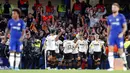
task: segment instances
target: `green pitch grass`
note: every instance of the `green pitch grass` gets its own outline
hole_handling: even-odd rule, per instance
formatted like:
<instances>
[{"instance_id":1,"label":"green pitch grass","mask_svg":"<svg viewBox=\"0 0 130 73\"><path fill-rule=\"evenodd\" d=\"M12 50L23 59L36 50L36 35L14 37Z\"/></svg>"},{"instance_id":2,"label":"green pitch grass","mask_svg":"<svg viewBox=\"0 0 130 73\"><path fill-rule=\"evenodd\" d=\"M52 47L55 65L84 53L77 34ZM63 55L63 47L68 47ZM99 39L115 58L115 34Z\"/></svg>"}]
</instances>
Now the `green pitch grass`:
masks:
<instances>
[{"instance_id":1,"label":"green pitch grass","mask_svg":"<svg viewBox=\"0 0 130 73\"><path fill-rule=\"evenodd\" d=\"M111 72L104 70L21 70L17 71L11 70L0 70L0 73L130 73L130 69L129 71L109 71Z\"/></svg>"}]
</instances>

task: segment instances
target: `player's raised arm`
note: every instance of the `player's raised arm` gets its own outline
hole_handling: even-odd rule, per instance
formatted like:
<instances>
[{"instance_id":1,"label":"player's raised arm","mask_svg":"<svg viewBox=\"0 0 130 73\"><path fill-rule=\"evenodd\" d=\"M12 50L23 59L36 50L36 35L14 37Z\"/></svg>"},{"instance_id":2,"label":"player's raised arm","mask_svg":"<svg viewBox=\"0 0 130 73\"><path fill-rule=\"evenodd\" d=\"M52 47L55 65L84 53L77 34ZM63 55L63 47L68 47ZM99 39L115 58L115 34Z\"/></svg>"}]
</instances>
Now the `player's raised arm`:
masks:
<instances>
[{"instance_id":1,"label":"player's raised arm","mask_svg":"<svg viewBox=\"0 0 130 73\"><path fill-rule=\"evenodd\" d=\"M61 31L57 36L55 40L58 41L59 37L61 36L64 31L62 28Z\"/></svg>"}]
</instances>

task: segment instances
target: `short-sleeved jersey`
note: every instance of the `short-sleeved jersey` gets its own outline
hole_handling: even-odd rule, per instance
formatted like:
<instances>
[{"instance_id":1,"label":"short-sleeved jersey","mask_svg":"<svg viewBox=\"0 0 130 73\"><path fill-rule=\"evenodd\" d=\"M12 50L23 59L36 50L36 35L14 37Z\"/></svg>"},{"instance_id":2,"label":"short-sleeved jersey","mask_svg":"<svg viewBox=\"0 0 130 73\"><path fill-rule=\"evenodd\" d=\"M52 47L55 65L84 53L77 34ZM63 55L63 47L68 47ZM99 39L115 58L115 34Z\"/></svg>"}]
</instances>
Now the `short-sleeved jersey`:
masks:
<instances>
[{"instance_id":1,"label":"short-sleeved jersey","mask_svg":"<svg viewBox=\"0 0 130 73\"><path fill-rule=\"evenodd\" d=\"M83 40L79 40L75 43L77 43L79 50L79 52L85 52L86 53L88 49L88 45L87 41Z\"/></svg>"},{"instance_id":2,"label":"short-sleeved jersey","mask_svg":"<svg viewBox=\"0 0 130 73\"><path fill-rule=\"evenodd\" d=\"M101 52L102 51L102 47L104 43L103 41L97 41L95 40L91 42L90 46L89 46L91 51L96 52Z\"/></svg>"},{"instance_id":3,"label":"short-sleeved jersey","mask_svg":"<svg viewBox=\"0 0 130 73\"><path fill-rule=\"evenodd\" d=\"M56 50L56 43L55 38L56 40L57 35L51 36L52 35L48 36L47 35L46 42L46 49L49 50Z\"/></svg>"},{"instance_id":4,"label":"short-sleeved jersey","mask_svg":"<svg viewBox=\"0 0 130 73\"><path fill-rule=\"evenodd\" d=\"M64 52L65 53L72 53L72 52L74 48L74 42L71 40L66 40L63 42Z\"/></svg>"},{"instance_id":5,"label":"short-sleeved jersey","mask_svg":"<svg viewBox=\"0 0 130 73\"><path fill-rule=\"evenodd\" d=\"M75 49L72 51L72 54L76 54L80 51L78 51L78 47L74 48ZM74 43L74 47L76 46L76 43Z\"/></svg>"},{"instance_id":6,"label":"short-sleeved jersey","mask_svg":"<svg viewBox=\"0 0 130 73\"><path fill-rule=\"evenodd\" d=\"M56 42L55 46L56 44L56 48L55 52L58 53L59 53L59 49L61 44L62 44L64 43L60 40L56 41Z\"/></svg>"},{"instance_id":7,"label":"short-sleeved jersey","mask_svg":"<svg viewBox=\"0 0 130 73\"><path fill-rule=\"evenodd\" d=\"M110 15L107 20L107 24L109 25L111 29L110 30L110 36L117 37L122 31L123 24L126 24L126 20L124 15L119 13L115 18L113 15Z\"/></svg>"},{"instance_id":8,"label":"short-sleeved jersey","mask_svg":"<svg viewBox=\"0 0 130 73\"><path fill-rule=\"evenodd\" d=\"M8 23L8 26L7 27L10 31L10 39L17 40L19 40L21 38L22 34L22 30L24 30L26 26L25 27L25 22L21 19L20 19L17 21L13 19L10 19Z\"/></svg>"}]
</instances>

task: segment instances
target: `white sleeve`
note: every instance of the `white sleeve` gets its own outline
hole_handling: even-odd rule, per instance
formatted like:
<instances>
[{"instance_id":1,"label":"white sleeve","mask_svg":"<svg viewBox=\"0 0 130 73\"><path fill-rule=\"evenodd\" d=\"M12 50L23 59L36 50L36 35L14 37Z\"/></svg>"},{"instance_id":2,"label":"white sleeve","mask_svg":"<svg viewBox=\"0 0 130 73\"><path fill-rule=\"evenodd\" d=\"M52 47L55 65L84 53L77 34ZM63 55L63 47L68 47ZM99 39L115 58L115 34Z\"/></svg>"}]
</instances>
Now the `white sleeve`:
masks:
<instances>
[{"instance_id":1,"label":"white sleeve","mask_svg":"<svg viewBox=\"0 0 130 73\"><path fill-rule=\"evenodd\" d=\"M65 47L65 45L66 41L63 41L63 47Z\"/></svg>"},{"instance_id":2,"label":"white sleeve","mask_svg":"<svg viewBox=\"0 0 130 73\"><path fill-rule=\"evenodd\" d=\"M88 49L88 43L89 42L85 41L86 48Z\"/></svg>"}]
</instances>

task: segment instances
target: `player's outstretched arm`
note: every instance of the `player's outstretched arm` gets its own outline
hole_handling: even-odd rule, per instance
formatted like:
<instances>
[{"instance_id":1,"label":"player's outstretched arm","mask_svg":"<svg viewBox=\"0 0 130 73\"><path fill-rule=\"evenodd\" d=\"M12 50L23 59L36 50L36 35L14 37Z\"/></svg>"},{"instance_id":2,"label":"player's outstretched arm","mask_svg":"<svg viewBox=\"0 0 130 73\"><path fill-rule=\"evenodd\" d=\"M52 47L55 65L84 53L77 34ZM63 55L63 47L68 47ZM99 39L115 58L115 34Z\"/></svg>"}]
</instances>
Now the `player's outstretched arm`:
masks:
<instances>
[{"instance_id":1,"label":"player's outstretched arm","mask_svg":"<svg viewBox=\"0 0 130 73\"><path fill-rule=\"evenodd\" d=\"M55 40L58 41L59 37L61 36L64 31L62 28L61 31L58 35Z\"/></svg>"}]
</instances>

